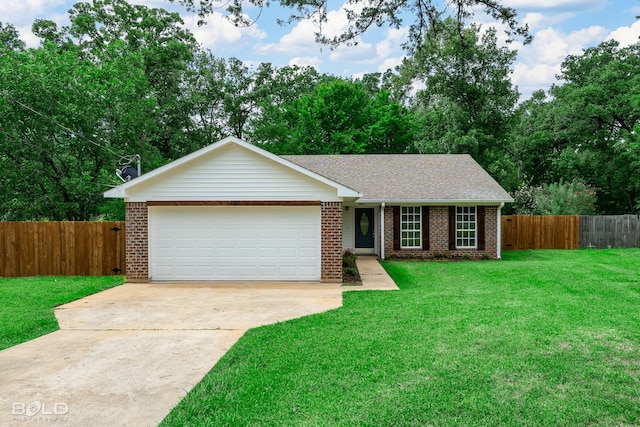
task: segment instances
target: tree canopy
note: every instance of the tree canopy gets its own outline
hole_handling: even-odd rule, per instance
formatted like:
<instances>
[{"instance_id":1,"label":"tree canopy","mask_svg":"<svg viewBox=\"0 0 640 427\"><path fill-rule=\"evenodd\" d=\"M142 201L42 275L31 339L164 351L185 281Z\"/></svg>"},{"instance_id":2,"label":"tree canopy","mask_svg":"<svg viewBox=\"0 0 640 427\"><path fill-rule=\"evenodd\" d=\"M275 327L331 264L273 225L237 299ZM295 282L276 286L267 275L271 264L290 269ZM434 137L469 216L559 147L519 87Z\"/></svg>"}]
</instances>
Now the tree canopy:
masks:
<instances>
[{"instance_id":1,"label":"tree canopy","mask_svg":"<svg viewBox=\"0 0 640 427\"><path fill-rule=\"evenodd\" d=\"M289 17L277 21L282 24L305 20L311 20L317 24L319 28L315 35L318 42L333 47L343 44L357 43L358 39L371 28L386 25L397 28L409 21L410 35L409 47L415 48L421 45L427 32L435 30L443 17L452 17L461 29L470 22L478 11L482 11L504 25L507 36L522 38L526 44L531 40L528 27L519 23L516 10L506 5L507 1L495 0L384 0L373 2L366 0L348 0L345 4L349 25L345 30L338 34L329 34L323 25L327 23L329 3L325 1L293 0L279 0L278 5L293 11ZM226 7L227 16L235 25L246 26L253 23L246 13L248 5L260 8L269 7L271 3L266 0L231 0ZM196 11L204 22L207 16L221 10L219 2L212 0L169 0L183 5L192 11Z\"/></svg>"},{"instance_id":2,"label":"tree canopy","mask_svg":"<svg viewBox=\"0 0 640 427\"><path fill-rule=\"evenodd\" d=\"M515 158L519 165L522 178L533 184L539 184L551 182L579 180L596 189L598 211L605 213L623 213L636 212L640 207L640 174L637 167L640 159L640 142L638 135L640 120L639 98L640 88L640 44L620 48L617 42L610 41L585 50L582 55L571 55L563 61L560 77L562 83L554 87L546 94L539 92L520 106L517 123L513 136Z\"/></svg>"}]
</instances>

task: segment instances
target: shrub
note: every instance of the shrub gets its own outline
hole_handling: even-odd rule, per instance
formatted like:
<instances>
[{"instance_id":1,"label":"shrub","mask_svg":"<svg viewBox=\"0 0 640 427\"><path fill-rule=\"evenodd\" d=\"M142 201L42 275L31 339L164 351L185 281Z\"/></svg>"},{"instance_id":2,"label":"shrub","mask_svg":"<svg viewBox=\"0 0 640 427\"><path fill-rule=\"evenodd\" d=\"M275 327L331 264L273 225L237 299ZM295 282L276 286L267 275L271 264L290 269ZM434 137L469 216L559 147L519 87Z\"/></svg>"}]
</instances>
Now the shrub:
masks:
<instances>
[{"instance_id":1,"label":"shrub","mask_svg":"<svg viewBox=\"0 0 640 427\"><path fill-rule=\"evenodd\" d=\"M575 180L570 182L561 181L557 183L543 184L539 186L531 186L523 184L513 193L514 201L513 207L516 214L525 215L591 215L595 213L596 197L596 193L594 189L579 181Z\"/></svg>"},{"instance_id":2,"label":"shrub","mask_svg":"<svg viewBox=\"0 0 640 427\"><path fill-rule=\"evenodd\" d=\"M344 251L343 256L343 267L347 268L350 267L357 268L356 266L356 262L357 256L349 249L348 249Z\"/></svg>"},{"instance_id":3,"label":"shrub","mask_svg":"<svg viewBox=\"0 0 640 427\"><path fill-rule=\"evenodd\" d=\"M356 263L357 256L350 250L346 250L343 254L343 282L347 283L357 283L361 282L361 280L358 269Z\"/></svg>"}]
</instances>

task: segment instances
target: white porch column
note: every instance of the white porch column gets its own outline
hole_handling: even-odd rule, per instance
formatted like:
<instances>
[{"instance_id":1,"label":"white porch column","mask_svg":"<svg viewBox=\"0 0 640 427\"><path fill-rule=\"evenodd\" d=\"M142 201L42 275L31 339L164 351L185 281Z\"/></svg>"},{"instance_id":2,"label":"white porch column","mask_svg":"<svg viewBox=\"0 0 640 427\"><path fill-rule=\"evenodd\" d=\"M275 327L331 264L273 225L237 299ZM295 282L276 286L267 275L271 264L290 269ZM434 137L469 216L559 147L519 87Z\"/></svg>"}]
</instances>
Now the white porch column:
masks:
<instances>
[{"instance_id":1,"label":"white porch column","mask_svg":"<svg viewBox=\"0 0 640 427\"><path fill-rule=\"evenodd\" d=\"M380 251L380 257L383 261L385 258L385 232L384 228L385 216L384 212L385 208L385 203L383 202L381 203L380 212L380 246L381 244Z\"/></svg>"},{"instance_id":2,"label":"white porch column","mask_svg":"<svg viewBox=\"0 0 640 427\"><path fill-rule=\"evenodd\" d=\"M504 202L502 203L501 203L497 210L497 250L496 255L497 253L497 259L501 259L501 210L504 206Z\"/></svg>"}]
</instances>

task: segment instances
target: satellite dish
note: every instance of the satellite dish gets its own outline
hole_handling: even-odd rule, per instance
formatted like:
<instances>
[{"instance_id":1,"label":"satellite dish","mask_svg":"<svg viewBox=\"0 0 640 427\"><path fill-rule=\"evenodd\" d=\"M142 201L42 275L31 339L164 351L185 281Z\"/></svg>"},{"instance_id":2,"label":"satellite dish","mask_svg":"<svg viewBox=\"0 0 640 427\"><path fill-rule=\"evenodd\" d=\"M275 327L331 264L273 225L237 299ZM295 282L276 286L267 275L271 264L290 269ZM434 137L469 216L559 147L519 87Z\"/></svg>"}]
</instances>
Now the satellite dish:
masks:
<instances>
[{"instance_id":1,"label":"satellite dish","mask_svg":"<svg viewBox=\"0 0 640 427\"><path fill-rule=\"evenodd\" d=\"M123 156L120 160L120 164L115 172L118 177L124 182L128 182L136 178L141 175L141 171L140 156L136 154L137 155L131 156ZM131 165L134 161L137 163L137 168Z\"/></svg>"},{"instance_id":2,"label":"satellite dish","mask_svg":"<svg viewBox=\"0 0 640 427\"><path fill-rule=\"evenodd\" d=\"M137 177L138 177L138 173L137 169L131 166L125 166L121 171L121 178L126 182L127 182Z\"/></svg>"}]
</instances>

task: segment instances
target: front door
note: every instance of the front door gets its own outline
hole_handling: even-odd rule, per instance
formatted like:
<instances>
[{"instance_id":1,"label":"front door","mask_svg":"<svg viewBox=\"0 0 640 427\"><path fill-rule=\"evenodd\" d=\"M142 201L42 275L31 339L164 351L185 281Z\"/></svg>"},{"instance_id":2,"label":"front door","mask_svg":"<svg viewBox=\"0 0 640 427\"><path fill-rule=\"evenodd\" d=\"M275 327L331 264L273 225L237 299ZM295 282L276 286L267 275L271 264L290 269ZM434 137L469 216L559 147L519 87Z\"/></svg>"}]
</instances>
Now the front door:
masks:
<instances>
[{"instance_id":1,"label":"front door","mask_svg":"<svg viewBox=\"0 0 640 427\"><path fill-rule=\"evenodd\" d=\"M374 237L375 223L374 208L355 208L355 245L356 249L374 249L375 245Z\"/></svg>"}]
</instances>

